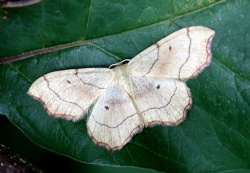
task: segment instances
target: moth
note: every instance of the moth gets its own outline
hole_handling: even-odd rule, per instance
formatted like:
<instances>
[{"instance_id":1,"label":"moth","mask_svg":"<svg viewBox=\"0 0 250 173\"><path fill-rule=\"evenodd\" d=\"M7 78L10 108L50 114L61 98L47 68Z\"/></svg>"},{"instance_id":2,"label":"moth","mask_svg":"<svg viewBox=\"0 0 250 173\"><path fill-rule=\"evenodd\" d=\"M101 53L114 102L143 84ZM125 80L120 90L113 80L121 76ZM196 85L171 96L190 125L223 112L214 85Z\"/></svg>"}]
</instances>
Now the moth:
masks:
<instances>
[{"instance_id":1,"label":"moth","mask_svg":"<svg viewBox=\"0 0 250 173\"><path fill-rule=\"evenodd\" d=\"M121 148L130 141L134 134L142 131L143 127L151 127L158 124L163 125L175 126L182 122L186 117L187 111L191 108L192 100L189 89L184 81L188 79L196 77L202 70L210 64L212 56L211 51L211 42L216 32L206 27L200 26L191 26L193 27L184 28L173 33L157 42L140 53L133 58L125 65L125 61L112 65L108 68L91 68L75 69L52 72L41 77L34 82L29 89L28 94L42 103L48 114L54 117L75 121L80 120L84 116L91 105L94 105L87 119L87 127L88 133L95 144L106 147L108 150L113 151Z\"/></svg>"}]
</instances>

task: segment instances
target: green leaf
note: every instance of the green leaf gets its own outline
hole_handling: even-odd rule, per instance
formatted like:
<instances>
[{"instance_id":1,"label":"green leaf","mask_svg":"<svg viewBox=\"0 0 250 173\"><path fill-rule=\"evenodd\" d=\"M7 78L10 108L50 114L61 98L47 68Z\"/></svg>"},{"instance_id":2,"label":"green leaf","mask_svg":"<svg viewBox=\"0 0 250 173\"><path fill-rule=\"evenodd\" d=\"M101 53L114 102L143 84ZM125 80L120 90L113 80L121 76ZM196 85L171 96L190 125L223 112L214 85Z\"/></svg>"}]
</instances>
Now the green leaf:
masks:
<instances>
[{"instance_id":1,"label":"green leaf","mask_svg":"<svg viewBox=\"0 0 250 173\"><path fill-rule=\"evenodd\" d=\"M0 114L6 115L10 121L14 124L31 140L43 147L82 162L103 165L144 167L166 172L228 172L247 171L250 166L250 132L249 128L250 120L249 116L250 108L250 27L249 23L250 13L249 9L250 1L246 0L188 0L175 1L167 0L124 1L106 0L87 1L73 0L71 1L47 1L31 6L12 9L0 9L1 18L0 23L0 62L5 63L0 65ZM52 71L75 68L96 67L107 67L111 64L126 58L131 58L149 46L165 36L181 28L194 25L202 25L213 29L217 32L212 45L213 60L210 66L196 78L188 81L194 103L192 109L188 112L187 119L177 127L167 127L159 126L144 129L142 133L135 135L131 142L119 151L109 152L104 148L96 146L87 135L85 119L75 123L64 120L55 119L47 115L41 104L29 97L26 93L31 84L39 77Z\"/></svg>"}]
</instances>

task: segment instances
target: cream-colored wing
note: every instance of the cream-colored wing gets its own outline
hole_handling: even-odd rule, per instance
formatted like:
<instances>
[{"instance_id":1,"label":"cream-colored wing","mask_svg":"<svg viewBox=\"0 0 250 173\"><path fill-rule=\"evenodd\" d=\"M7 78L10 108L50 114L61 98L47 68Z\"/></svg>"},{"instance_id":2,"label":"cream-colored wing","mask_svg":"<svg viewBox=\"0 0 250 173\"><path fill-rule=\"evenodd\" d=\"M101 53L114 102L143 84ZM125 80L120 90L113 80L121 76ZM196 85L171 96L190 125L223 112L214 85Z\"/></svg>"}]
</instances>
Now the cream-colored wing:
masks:
<instances>
[{"instance_id":1,"label":"cream-colored wing","mask_svg":"<svg viewBox=\"0 0 250 173\"><path fill-rule=\"evenodd\" d=\"M179 30L175 32L164 38L140 53L132 59L128 64L128 71L131 75L135 75L153 77L158 77L185 79L194 77L206 67L210 64L211 59L212 55L210 50L211 42L214 36L215 32L207 27L199 26L194 26Z\"/></svg>"},{"instance_id":2,"label":"cream-colored wing","mask_svg":"<svg viewBox=\"0 0 250 173\"><path fill-rule=\"evenodd\" d=\"M106 89L110 85L113 80L114 76L113 72L109 69L99 68L100 69L93 68L88 69L80 69L66 70L54 72L45 75L36 80L29 89L28 94L37 100L41 102L48 113L53 116L63 118L70 120L75 121L81 118L86 112L90 106Z\"/></svg>"},{"instance_id":3,"label":"cream-colored wing","mask_svg":"<svg viewBox=\"0 0 250 173\"><path fill-rule=\"evenodd\" d=\"M113 82L107 89L105 93L99 98L92 111L92 112L87 121L88 132L94 143L101 146L105 146L107 149L111 151L122 148L127 142L129 142L134 134L141 131L143 127L143 122L140 120L135 108L131 99L122 87L117 82Z\"/></svg>"},{"instance_id":4,"label":"cream-colored wing","mask_svg":"<svg viewBox=\"0 0 250 173\"><path fill-rule=\"evenodd\" d=\"M137 109L138 109L146 127L148 126L152 126L156 124L169 125L177 125L185 119L187 110L191 108L192 101L189 89L184 82L174 79L157 78L132 76L133 90L133 96Z\"/></svg>"}]
</instances>

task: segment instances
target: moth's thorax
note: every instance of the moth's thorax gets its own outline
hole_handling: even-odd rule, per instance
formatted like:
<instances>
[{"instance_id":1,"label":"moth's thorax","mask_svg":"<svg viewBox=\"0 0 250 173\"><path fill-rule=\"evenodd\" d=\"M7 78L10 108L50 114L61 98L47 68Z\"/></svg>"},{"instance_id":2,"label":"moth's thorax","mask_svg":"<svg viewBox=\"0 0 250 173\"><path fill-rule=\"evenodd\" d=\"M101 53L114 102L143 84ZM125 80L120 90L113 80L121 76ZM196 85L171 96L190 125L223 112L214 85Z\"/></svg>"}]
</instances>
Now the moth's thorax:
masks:
<instances>
[{"instance_id":1,"label":"moth's thorax","mask_svg":"<svg viewBox=\"0 0 250 173\"><path fill-rule=\"evenodd\" d=\"M127 70L127 64L122 64L118 66L116 66L116 67L112 69L115 75L115 79L120 85L120 86L124 88L129 95L131 95L132 91L131 86L132 86L131 82L130 77Z\"/></svg>"}]
</instances>

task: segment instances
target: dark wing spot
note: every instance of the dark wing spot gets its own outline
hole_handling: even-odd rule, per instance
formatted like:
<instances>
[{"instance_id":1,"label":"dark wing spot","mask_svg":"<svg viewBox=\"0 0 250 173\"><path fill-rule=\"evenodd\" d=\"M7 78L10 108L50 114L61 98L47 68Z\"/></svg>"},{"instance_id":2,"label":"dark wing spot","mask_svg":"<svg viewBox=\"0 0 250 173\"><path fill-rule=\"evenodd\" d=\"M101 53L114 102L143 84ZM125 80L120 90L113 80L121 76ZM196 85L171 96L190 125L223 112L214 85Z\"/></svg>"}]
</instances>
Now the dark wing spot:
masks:
<instances>
[{"instance_id":1,"label":"dark wing spot","mask_svg":"<svg viewBox=\"0 0 250 173\"><path fill-rule=\"evenodd\" d=\"M159 89L160 89L160 84L158 84L156 88Z\"/></svg>"},{"instance_id":2,"label":"dark wing spot","mask_svg":"<svg viewBox=\"0 0 250 173\"><path fill-rule=\"evenodd\" d=\"M66 80L68 84L72 84L71 81L67 80Z\"/></svg>"},{"instance_id":3,"label":"dark wing spot","mask_svg":"<svg viewBox=\"0 0 250 173\"><path fill-rule=\"evenodd\" d=\"M78 75L78 68L77 70L76 68L75 73L74 75Z\"/></svg>"},{"instance_id":4,"label":"dark wing spot","mask_svg":"<svg viewBox=\"0 0 250 173\"><path fill-rule=\"evenodd\" d=\"M106 108L104 109L109 110L109 107L107 106L104 107Z\"/></svg>"},{"instance_id":5,"label":"dark wing spot","mask_svg":"<svg viewBox=\"0 0 250 173\"><path fill-rule=\"evenodd\" d=\"M172 47L170 45L169 47L169 51L171 51Z\"/></svg>"}]
</instances>

